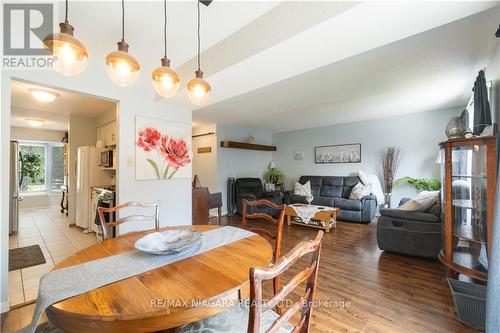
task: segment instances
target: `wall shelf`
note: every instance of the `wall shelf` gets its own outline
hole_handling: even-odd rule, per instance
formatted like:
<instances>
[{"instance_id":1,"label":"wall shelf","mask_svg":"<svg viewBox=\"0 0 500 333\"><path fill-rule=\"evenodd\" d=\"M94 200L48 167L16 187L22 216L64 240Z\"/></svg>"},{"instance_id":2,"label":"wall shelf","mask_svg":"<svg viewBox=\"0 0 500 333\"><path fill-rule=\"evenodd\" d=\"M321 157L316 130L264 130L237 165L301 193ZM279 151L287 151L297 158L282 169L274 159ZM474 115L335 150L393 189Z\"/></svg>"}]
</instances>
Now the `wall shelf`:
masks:
<instances>
[{"instance_id":1,"label":"wall shelf","mask_svg":"<svg viewBox=\"0 0 500 333\"><path fill-rule=\"evenodd\" d=\"M221 147L224 148L246 149L248 150L267 151L275 151L277 150L276 146L268 145L255 144L242 142L238 142L225 140L221 142Z\"/></svg>"}]
</instances>

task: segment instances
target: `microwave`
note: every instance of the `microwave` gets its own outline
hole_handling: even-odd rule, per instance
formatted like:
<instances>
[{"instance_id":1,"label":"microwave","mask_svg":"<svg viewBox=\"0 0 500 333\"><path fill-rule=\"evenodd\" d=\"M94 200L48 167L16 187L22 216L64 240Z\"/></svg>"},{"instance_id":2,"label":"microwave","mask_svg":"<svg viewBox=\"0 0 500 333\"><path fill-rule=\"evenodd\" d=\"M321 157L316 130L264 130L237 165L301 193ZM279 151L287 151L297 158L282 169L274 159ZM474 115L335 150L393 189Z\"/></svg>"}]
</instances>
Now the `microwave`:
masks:
<instances>
[{"instance_id":1,"label":"microwave","mask_svg":"<svg viewBox=\"0 0 500 333\"><path fill-rule=\"evenodd\" d=\"M105 150L100 153L100 159L99 166L108 168L112 168L113 166L113 161L114 155L113 157L114 151L110 149L106 150Z\"/></svg>"}]
</instances>

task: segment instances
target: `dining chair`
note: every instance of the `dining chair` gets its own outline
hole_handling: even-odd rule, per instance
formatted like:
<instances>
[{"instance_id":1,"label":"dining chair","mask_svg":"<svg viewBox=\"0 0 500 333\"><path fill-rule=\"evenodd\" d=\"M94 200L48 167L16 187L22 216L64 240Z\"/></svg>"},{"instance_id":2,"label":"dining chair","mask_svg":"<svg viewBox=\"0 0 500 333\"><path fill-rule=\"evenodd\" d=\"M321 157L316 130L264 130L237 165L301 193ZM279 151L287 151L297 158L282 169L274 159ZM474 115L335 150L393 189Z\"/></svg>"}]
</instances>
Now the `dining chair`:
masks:
<instances>
[{"instance_id":1,"label":"dining chair","mask_svg":"<svg viewBox=\"0 0 500 333\"><path fill-rule=\"evenodd\" d=\"M159 229L159 211L160 205L159 200L151 203L129 202L113 207L109 208L105 207L98 207L99 221L100 219L102 234L103 232L103 240L111 239L114 235L110 231L111 228L119 225L126 222L137 221L154 221L155 229ZM117 212L127 208L136 208L153 211L155 213L152 215L130 215L122 217L117 218L116 215ZM105 214L109 215L108 216L110 221L107 221Z\"/></svg>"},{"instance_id":2,"label":"dining chair","mask_svg":"<svg viewBox=\"0 0 500 333\"><path fill-rule=\"evenodd\" d=\"M275 263L280 257L282 234L285 210L285 205L278 205L266 199L254 200L253 201L245 199L243 200L242 219L242 227L247 230L254 232L264 237L269 237L275 241L273 253L273 258L272 263ZM248 225L248 219L262 219L277 225L277 229L275 233L273 233L265 229L258 227L252 227ZM264 205L269 210L274 210L279 211L278 217L276 218L268 214L259 211L251 214L248 213L250 207L259 207L261 210ZM280 286L279 280L277 277L273 282L273 288L275 293L278 293Z\"/></svg>"},{"instance_id":3,"label":"dining chair","mask_svg":"<svg viewBox=\"0 0 500 333\"><path fill-rule=\"evenodd\" d=\"M252 231L264 237L268 237L275 240L275 244L273 258L274 263L280 256L281 244L285 210L285 205L278 205L266 199L252 200L243 199L242 222L242 227L247 230ZM253 227L248 225L248 219L262 219L277 225L276 233L273 233L265 229L258 227ZM270 210L280 211L276 218L268 214L262 212L248 213L250 207L257 207L262 208L264 206Z\"/></svg>"},{"instance_id":4,"label":"dining chair","mask_svg":"<svg viewBox=\"0 0 500 333\"><path fill-rule=\"evenodd\" d=\"M324 232L320 230L313 241L303 241L272 265L258 268L254 267L250 269L250 297L249 306L242 302L226 311L213 316L184 326L179 329L178 333L196 333L209 332L213 333L226 332L268 333L275 332L283 333L296 332L305 333L309 332L310 320L313 308L313 298L317 283L322 241ZM312 252L312 259L308 266L293 276L280 292L267 301L263 300L263 282L277 277L281 275L294 265L302 258ZM290 294L306 280L305 292L296 300L281 315L271 310L281 303L288 301L286 297ZM289 321L300 309L300 318L295 326Z\"/></svg>"}]
</instances>

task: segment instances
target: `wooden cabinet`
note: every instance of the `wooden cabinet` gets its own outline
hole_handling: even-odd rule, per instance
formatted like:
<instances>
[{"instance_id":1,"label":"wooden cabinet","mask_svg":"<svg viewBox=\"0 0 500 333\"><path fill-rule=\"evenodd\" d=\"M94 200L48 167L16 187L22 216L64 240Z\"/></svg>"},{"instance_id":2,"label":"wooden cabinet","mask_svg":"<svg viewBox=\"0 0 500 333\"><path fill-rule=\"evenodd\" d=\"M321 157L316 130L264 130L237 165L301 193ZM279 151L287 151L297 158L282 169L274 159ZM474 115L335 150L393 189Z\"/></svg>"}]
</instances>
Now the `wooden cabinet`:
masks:
<instances>
[{"instance_id":1,"label":"wooden cabinet","mask_svg":"<svg viewBox=\"0 0 500 333\"><path fill-rule=\"evenodd\" d=\"M492 231L496 185L496 137L480 137L478 138L450 140L440 144L444 164L442 163L442 174L443 186L442 197L444 217L444 238L443 247L439 258L449 269L450 275L455 277L461 274L480 281L486 281Z\"/></svg>"},{"instance_id":2,"label":"wooden cabinet","mask_svg":"<svg viewBox=\"0 0 500 333\"><path fill-rule=\"evenodd\" d=\"M111 146L115 146L117 143L117 125L116 121L111 121L113 122L108 123L97 128L97 141L102 140L102 141L106 147Z\"/></svg>"}]
</instances>

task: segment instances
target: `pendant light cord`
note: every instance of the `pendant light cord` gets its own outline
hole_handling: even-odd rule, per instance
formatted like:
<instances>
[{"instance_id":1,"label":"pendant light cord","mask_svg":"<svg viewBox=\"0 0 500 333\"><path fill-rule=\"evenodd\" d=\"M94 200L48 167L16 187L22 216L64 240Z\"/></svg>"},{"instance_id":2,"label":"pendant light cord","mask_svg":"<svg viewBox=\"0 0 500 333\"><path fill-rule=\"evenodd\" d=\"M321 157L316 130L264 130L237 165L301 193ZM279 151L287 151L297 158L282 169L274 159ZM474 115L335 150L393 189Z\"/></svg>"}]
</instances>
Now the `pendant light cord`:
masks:
<instances>
[{"instance_id":1,"label":"pendant light cord","mask_svg":"<svg viewBox=\"0 0 500 333\"><path fill-rule=\"evenodd\" d=\"M163 30L164 36L164 57L166 60L167 56L167 0L164 0L164 32Z\"/></svg>"},{"instance_id":2,"label":"pendant light cord","mask_svg":"<svg viewBox=\"0 0 500 333\"><path fill-rule=\"evenodd\" d=\"M122 42L126 41L125 40L124 37L125 32L124 31L124 25L125 15L125 11L124 0L121 1L122 9Z\"/></svg>"},{"instance_id":3,"label":"pendant light cord","mask_svg":"<svg viewBox=\"0 0 500 333\"><path fill-rule=\"evenodd\" d=\"M197 22L198 26L197 30L198 46L198 54L197 58L198 64L198 70L199 72L201 68L200 63L200 0L197 0L197 8L198 20Z\"/></svg>"},{"instance_id":4,"label":"pendant light cord","mask_svg":"<svg viewBox=\"0 0 500 333\"><path fill-rule=\"evenodd\" d=\"M68 23L68 0L66 0L65 3L65 23Z\"/></svg>"}]
</instances>

